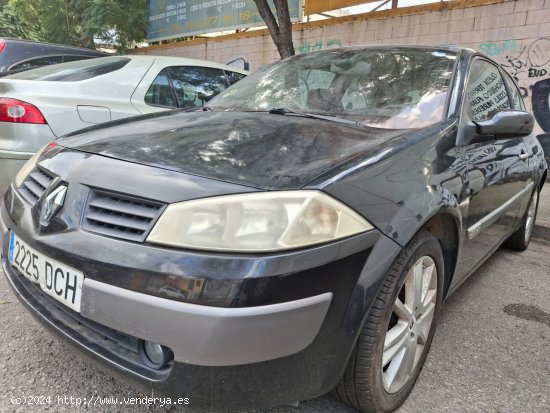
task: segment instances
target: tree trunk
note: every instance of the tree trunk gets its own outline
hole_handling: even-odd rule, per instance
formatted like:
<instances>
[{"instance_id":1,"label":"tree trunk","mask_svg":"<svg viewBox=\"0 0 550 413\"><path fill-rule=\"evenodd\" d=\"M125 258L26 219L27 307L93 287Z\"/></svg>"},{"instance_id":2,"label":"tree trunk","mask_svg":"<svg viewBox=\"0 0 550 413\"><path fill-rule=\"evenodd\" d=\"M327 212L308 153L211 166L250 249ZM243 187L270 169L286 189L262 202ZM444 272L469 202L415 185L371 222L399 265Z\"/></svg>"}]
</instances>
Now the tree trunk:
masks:
<instances>
[{"instance_id":1,"label":"tree trunk","mask_svg":"<svg viewBox=\"0 0 550 413\"><path fill-rule=\"evenodd\" d=\"M292 26L290 18L289 10L287 1L279 0L274 0L274 4L276 9L277 15L277 19L279 26L279 52L282 58L293 56L295 53L292 37Z\"/></svg>"},{"instance_id":2,"label":"tree trunk","mask_svg":"<svg viewBox=\"0 0 550 413\"><path fill-rule=\"evenodd\" d=\"M277 14L277 19L273 14L268 4L267 0L254 0L260 15L266 24L268 29L280 55L283 58L289 57L295 54L292 37L292 29L287 1L279 0L274 0L275 9Z\"/></svg>"}]
</instances>

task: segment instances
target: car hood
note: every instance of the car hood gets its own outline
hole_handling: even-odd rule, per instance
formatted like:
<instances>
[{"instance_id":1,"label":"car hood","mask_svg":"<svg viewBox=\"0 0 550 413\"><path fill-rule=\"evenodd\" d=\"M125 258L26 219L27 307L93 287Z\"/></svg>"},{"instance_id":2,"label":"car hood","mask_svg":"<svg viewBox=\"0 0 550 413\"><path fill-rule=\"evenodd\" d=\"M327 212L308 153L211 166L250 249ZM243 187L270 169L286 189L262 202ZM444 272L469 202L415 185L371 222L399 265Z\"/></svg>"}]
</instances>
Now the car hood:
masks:
<instances>
[{"instance_id":1,"label":"car hood","mask_svg":"<svg viewBox=\"0 0 550 413\"><path fill-rule=\"evenodd\" d=\"M226 112L204 111L186 112L176 111L112 123L107 127L94 127L59 139L57 144L76 150L122 160L263 189L298 189L325 172L362 153L405 133L405 130L390 130L348 125L336 122L294 116L254 112Z\"/></svg>"}]
</instances>

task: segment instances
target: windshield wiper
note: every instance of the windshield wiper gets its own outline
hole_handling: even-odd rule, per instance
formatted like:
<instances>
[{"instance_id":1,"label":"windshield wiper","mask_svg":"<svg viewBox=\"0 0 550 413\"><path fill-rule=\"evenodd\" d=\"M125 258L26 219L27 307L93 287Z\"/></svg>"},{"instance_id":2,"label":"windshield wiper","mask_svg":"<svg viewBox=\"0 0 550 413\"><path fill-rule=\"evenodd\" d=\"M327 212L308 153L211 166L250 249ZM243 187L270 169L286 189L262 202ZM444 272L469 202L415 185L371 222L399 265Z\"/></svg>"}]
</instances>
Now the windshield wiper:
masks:
<instances>
[{"instance_id":1,"label":"windshield wiper","mask_svg":"<svg viewBox=\"0 0 550 413\"><path fill-rule=\"evenodd\" d=\"M285 115L296 116L308 118L324 120L341 123L358 126L362 126L364 124L358 121L342 118L337 116L329 115L317 114L304 112L300 112L291 110L284 108L273 108L268 111L270 114Z\"/></svg>"}]
</instances>

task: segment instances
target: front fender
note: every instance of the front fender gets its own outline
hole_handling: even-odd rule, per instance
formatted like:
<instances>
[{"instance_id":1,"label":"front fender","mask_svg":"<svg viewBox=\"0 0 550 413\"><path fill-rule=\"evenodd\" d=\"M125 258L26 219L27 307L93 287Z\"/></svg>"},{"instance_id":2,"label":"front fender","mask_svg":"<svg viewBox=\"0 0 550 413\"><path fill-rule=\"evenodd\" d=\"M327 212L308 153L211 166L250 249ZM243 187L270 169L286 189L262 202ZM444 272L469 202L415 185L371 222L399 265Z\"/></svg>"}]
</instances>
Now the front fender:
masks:
<instances>
[{"instance_id":1,"label":"front fender","mask_svg":"<svg viewBox=\"0 0 550 413\"><path fill-rule=\"evenodd\" d=\"M466 198L464 180L466 168L465 161L456 150L455 144L458 120L450 121L418 131L373 155L369 158L357 160L357 165L369 165L354 169L354 165L348 166L346 174L337 181L327 179L328 184L318 183L315 187L330 194L355 209L366 218L384 234L402 246L406 245L427 222L437 214L444 213L451 215L457 224L460 232L462 224L462 213L461 200Z\"/></svg>"}]
</instances>

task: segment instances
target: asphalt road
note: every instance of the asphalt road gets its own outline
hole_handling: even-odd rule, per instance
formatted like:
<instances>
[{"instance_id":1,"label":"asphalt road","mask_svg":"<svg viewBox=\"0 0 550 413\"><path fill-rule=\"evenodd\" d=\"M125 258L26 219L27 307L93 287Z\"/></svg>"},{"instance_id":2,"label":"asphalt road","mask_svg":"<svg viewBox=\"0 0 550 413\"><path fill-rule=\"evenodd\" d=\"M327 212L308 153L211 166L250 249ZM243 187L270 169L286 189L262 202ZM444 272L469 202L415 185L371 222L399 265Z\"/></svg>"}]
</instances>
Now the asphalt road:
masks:
<instances>
[{"instance_id":1,"label":"asphalt road","mask_svg":"<svg viewBox=\"0 0 550 413\"><path fill-rule=\"evenodd\" d=\"M501 249L473 275L446 303L429 356L415 389L399 412L403 413L422 412L446 412L521 413L550 412L550 242L537 241L531 244L530 250L521 254ZM40 411L143 412L192 412L192 394L188 409L144 406L86 407L58 403L58 397L75 397L140 397L144 395L101 372L92 364L82 360L42 329L17 301L1 274L0 286L0 412ZM266 410L261 413L346 413L355 411L329 396L300 403L298 407L282 407ZM29 406L12 404L23 396L38 396L51 397L51 404Z\"/></svg>"}]
</instances>

